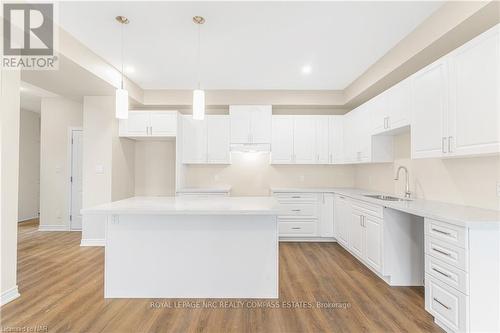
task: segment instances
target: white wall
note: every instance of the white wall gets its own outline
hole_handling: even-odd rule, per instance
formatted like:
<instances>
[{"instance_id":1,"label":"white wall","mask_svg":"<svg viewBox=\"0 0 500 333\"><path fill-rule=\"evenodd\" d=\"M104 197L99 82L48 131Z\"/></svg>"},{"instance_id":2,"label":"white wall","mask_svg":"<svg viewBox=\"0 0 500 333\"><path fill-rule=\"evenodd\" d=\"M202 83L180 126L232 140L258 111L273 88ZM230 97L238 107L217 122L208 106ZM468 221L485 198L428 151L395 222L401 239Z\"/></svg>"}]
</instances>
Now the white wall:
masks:
<instances>
[{"instance_id":1,"label":"white wall","mask_svg":"<svg viewBox=\"0 0 500 333\"><path fill-rule=\"evenodd\" d=\"M21 110L20 115L19 159L19 175L18 214L18 220L23 221L38 217L40 204L40 114L38 113L26 110Z\"/></svg>"},{"instance_id":2,"label":"white wall","mask_svg":"<svg viewBox=\"0 0 500 333\"><path fill-rule=\"evenodd\" d=\"M409 169L411 190L416 197L425 199L452 203L473 206L489 209L500 209L500 199L496 194L496 184L500 179L500 156L439 159L410 159L410 137L409 132L395 137L395 163L364 165L356 165L355 182L356 187L392 193L400 195L404 193L404 176L397 182L393 180L398 166L403 165Z\"/></svg>"},{"instance_id":3,"label":"white wall","mask_svg":"<svg viewBox=\"0 0 500 333\"><path fill-rule=\"evenodd\" d=\"M0 71L0 193L0 306L18 297L19 295L17 287L17 243L18 199L19 159L19 138L20 116L20 73L17 71Z\"/></svg>"},{"instance_id":4,"label":"white wall","mask_svg":"<svg viewBox=\"0 0 500 333\"><path fill-rule=\"evenodd\" d=\"M137 141L135 144L135 196L170 196L175 195L175 141Z\"/></svg>"},{"instance_id":5,"label":"white wall","mask_svg":"<svg viewBox=\"0 0 500 333\"><path fill-rule=\"evenodd\" d=\"M83 148L83 208L89 207L133 196L134 192L135 162L135 150L133 141L126 139L118 138L118 121L115 117L115 96L85 96L83 104L83 129L84 133ZM105 218L98 216L83 216L82 225L82 246L103 245L104 237Z\"/></svg>"},{"instance_id":6,"label":"white wall","mask_svg":"<svg viewBox=\"0 0 500 333\"><path fill-rule=\"evenodd\" d=\"M269 153L239 153L233 152L231 165L189 165L184 169L185 187L207 187L221 185L228 185L232 186L231 195L239 196L270 195L269 187L352 187L354 183L354 167L346 165L269 165Z\"/></svg>"},{"instance_id":7,"label":"white wall","mask_svg":"<svg viewBox=\"0 0 500 333\"><path fill-rule=\"evenodd\" d=\"M83 109L82 104L60 97L62 98L42 98L41 105L41 134L40 163L40 230L69 230L69 188L70 184L69 179L70 175L69 136L68 132L70 127L82 127L83 121Z\"/></svg>"}]
</instances>

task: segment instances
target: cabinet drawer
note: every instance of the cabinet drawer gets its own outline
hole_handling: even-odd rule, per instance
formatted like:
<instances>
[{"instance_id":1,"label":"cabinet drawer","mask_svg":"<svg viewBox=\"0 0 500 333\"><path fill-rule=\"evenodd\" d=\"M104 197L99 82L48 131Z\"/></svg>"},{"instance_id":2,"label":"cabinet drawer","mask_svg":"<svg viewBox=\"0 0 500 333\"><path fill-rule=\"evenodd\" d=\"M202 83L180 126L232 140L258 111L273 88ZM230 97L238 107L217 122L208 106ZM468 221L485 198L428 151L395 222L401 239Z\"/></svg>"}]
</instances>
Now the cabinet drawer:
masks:
<instances>
[{"instance_id":1,"label":"cabinet drawer","mask_svg":"<svg viewBox=\"0 0 500 333\"><path fill-rule=\"evenodd\" d=\"M383 207L381 206L352 199L351 202L352 206L363 214L366 215L370 215L374 217L381 218L383 218Z\"/></svg>"},{"instance_id":2,"label":"cabinet drawer","mask_svg":"<svg viewBox=\"0 0 500 333\"><path fill-rule=\"evenodd\" d=\"M468 274L461 270L429 255L425 255L425 272L435 278L441 281L463 293L467 295L469 294L468 287Z\"/></svg>"},{"instance_id":3,"label":"cabinet drawer","mask_svg":"<svg viewBox=\"0 0 500 333\"><path fill-rule=\"evenodd\" d=\"M316 193L296 193L280 192L276 192L272 194L280 203L284 203L305 202L317 202L318 200L318 194Z\"/></svg>"},{"instance_id":4,"label":"cabinet drawer","mask_svg":"<svg viewBox=\"0 0 500 333\"><path fill-rule=\"evenodd\" d=\"M317 215L316 205L312 204L281 204L280 207L280 215L283 216L305 216L316 217Z\"/></svg>"},{"instance_id":5,"label":"cabinet drawer","mask_svg":"<svg viewBox=\"0 0 500 333\"><path fill-rule=\"evenodd\" d=\"M317 236L317 224L314 220L295 222L290 222L288 221L284 222L280 220L278 224L279 232L280 236Z\"/></svg>"},{"instance_id":6,"label":"cabinet drawer","mask_svg":"<svg viewBox=\"0 0 500 333\"><path fill-rule=\"evenodd\" d=\"M467 324L467 309L468 297L462 293L448 286L444 283L426 274L425 285L425 309L437 319L454 331L466 332Z\"/></svg>"},{"instance_id":7,"label":"cabinet drawer","mask_svg":"<svg viewBox=\"0 0 500 333\"><path fill-rule=\"evenodd\" d=\"M443 222L431 219L425 218L425 232L426 234L435 238L466 249L468 248L468 230L464 227L457 226L453 225Z\"/></svg>"},{"instance_id":8,"label":"cabinet drawer","mask_svg":"<svg viewBox=\"0 0 500 333\"><path fill-rule=\"evenodd\" d=\"M425 253L431 256L439 259L443 261L448 264L461 269L467 272L468 270L468 262L467 251L464 249L440 240L438 240L430 236L426 235L425 238Z\"/></svg>"}]
</instances>

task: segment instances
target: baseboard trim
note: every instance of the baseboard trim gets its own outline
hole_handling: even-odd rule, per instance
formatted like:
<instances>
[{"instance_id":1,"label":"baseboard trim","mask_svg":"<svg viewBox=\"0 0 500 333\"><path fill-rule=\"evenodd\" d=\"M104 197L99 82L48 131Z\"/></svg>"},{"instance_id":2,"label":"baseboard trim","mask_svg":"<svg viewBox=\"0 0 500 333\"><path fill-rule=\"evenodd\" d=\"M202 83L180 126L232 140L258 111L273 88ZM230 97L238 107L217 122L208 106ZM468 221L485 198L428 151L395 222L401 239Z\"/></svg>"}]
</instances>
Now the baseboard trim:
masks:
<instances>
[{"instance_id":1,"label":"baseboard trim","mask_svg":"<svg viewBox=\"0 0 500 333\"><path fill-rule=\"evenodd\" d=\"M84 247L88 247L99 246L104 247L105 245L105 239L82 239L81 242L80 246Z\"/></svg>"},{"instance_id":2,"label":"baseboard trim","mask_svg":"<svg viewBox=\"0 0 500 333\"><path fill-rule=\"evenodd\" d=\"M338 241L334 238L310 237L279 237L279 241L282 242L336 242Z\"/></svg>"},{"instance_id":3,"label":"baseboard trim","mask_svg":"<svg viewBox=\"0 0 500 333\"><path fill-rule=\"evenodd\" d=\"M68 226L62 225L39 225L38 231L70 231L70 229Z\"/></svg>"},{"instance_id":4,"label":"baseboard trim","mask_svg":"<svg viewBox=\"0 0 500 333\"><path fill-rule=\"evenodd\" d=\"M18 291L18 287L16 284L16 286L0 294L0 306L2 306L14 300L20 296L19 292Z\"/></svg>"},{"instance_id":5,"label":"baseboard trim","mask_svg":"<svg viewBox=\"0 0 500 333\"><path fill-rule=\"evenodd\" d=\"M39 217L39 215L35 215L35 216L22 219L20 219L19 218L18 223L20 223L31 220L36 219L40 218Z\"/></svg>"}]
</instances>

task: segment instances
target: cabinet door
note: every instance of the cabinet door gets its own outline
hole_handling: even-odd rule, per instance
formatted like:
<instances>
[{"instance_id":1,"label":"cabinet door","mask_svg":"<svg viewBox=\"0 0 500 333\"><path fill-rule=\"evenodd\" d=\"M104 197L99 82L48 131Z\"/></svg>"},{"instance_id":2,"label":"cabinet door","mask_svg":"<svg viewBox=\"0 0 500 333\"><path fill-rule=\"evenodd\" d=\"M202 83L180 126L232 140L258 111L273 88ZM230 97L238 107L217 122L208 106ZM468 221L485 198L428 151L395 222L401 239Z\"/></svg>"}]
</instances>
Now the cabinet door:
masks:
<instances>
[{"instance_id":1,"label":"cabinet door","mask_svg":"<svg viewBox=\"0 0 500 333\"><path fill-rule=\"evenodd\" d=\"M183 116L182 123L183 128L182 131L182 144L183 152L182 161L187 164L206 163L207 161L207 131L206 120L195 120L190 116Z\"/></svg>"},{"instance_id":2,"label":"cabinet door","mask_svg":"<svg viewBox=\"0 0 500 333\"><path fill-rule=\"evenodd\" d=\"M326 164L330 163L329 154L329 116L314 116L315 120L315 142L316 164Z\"/></svg>"},{"instance_id":3,"label":"cabinet door","mask_svg":"<svg viewBox=\"0 0 500 333\"><path fill-rule=\"evenodd\" d=\"M386 97L386 104L388 112L387 116L386 125L387 129L390 130L397 129L406 126L410 125L410 117L411 99L410 101L411 94L410 86L410 82L408 79L399 83L393 87L387 92Z\"/></svg>"},{"instance_id":4,"label":"cabinet door","mask_svg":"<svg viewBox=\"0 0 500 333\"><path fill-rule=\"evenodd\" d=\"M381 242L382 232L381 221L375 217L365 216L364 224L365 238L365 248L364 257L365 261L377 271L381 271Z\"/></svg>"},{"instance_id":5,"label":"cabinet door","mask_svg":"<svg viewBox=\"0 0 500 333\"><path fill-rule=\"evenodd\" d=\"M314 150L315 142L315 122L313 117L309 116L293 116L294 122L293 138L294 156L294 162L297 164L313 164L316 162L316 158Z\"/></svg>"},{"instance_id":6,"label":"cabinet door","mask_svg":"<svg viewBox=\"0 0 500 333\"><path fill-rule=\"evenodd\" d=\"M251 109L249 106L239 105L232 105L229 107L230 117L230 127L231 143L237 144L246 143L250 143L251 138L250 135Z\"/></svg>"},{"instance_id":7,"label":"cabinet door","mask_svg":"<svg viewBox=\"0 0 500 333\"><path fill-rule=\"evenodd\" d=\"M177 129L177 111L150 111L151 129L151 136L175 136Z\"/></svg>"},{"instance_id":8,"label":"cabinet door","mask_svg":"<svg viewBox=\"0 0 500 333\"><path fill-rule=\"evenodd\" d=\"M371 110L363 105L358 111L355 120L356 132L356 141L358 144L358 161L366 163L371 161L372 151L372 138L370 124Z\"/></svg>"},{"instance_id":9,"label":"cabinet door","mask_svg":"<svg viewBox=\"0 0 500 333\"><path fill-rule=\"evenodd\" d=\"M448 137L451 155L469 155L495 153L500 151L500 37L500 27L496 26L453 52L450 58L450 107L449 126L450 132Z\"/></svg>"},{"instance_id":10,"label":"cabinet door","mask_svg":"<svg viewBox=\"0 0 500 333\"><path fill-rule=\"evenodd\" d=\"M356 143L354 130L355 130L354 126L354 121L353 110L345 115L343 120L344 124L343 144L344 156L344 163L352 163L355 161L356 149Z\"/></svg>"},{"instance_id":11,"label":"cabinet door","mask_svg":"<svg viewBox=\"0 0 500 333\"><path fill-rule=\"evenodd\" d=\"M383 132L387 130L387 124L388 110L387 106L386 99L387 92L384 92L366 103L368 108L372 111L370 112L371 118L371 134L378 134Z\"/></svg>"},{"instance_id":12,"label":"cabinet door","mask_svg":"<svg viewBox=\"0 0 500 333\"><path fill-rule=\"evenodd\" d=\"M339 196L335 196L335 206L334 213L335 219L334 224L335 236L338 242L345 247L348 247L349 241L349 227L352 217L352 211L350 203L345 197Z\"/></svg>"},{"instance_id":13,"label":"cabinet door","mask_svg":"<svg viewBox=\"0 0 500 333\"><path fill-rule=\"evenodd\" d=\"M272 132L271 155L271 160L273 164L293 164L293 140L294 122L292 116L272 116Z\"/></svg>"},{"instance_id":14,"label":"cabinet door","mask_svg":"<svg viewBox=\"0 0 500 333\"><path fill-rule=\"evenodd\" d=\"M251 112L250 129L250 138L252 143L271 143L271 135L272 113L272 105L257 105L253 107Z\"/></svg>"},{"instance_id":15,"label":"cabinet door","mask_svg":"<svg viewBox=\"0 0 500 333\"><path fill-rule=\"evenodd\" d=\"M207 157L208 163L221 164L230 164L230 120L228 116L224 115L213 115L211 116L207 116Z\"/></svg>"},{"instance_id":16,"label":"cabinet door","mask_svg":"<svg viewBox=\"0 0 500 333\"><path fill-rule=\"evenodd\" d=\"M127 136L149 136L150 116L150 112L144 111L130 111L129 114L127 121L126 119L127 125L127 131L126 129Z\"/></svg>"},{"instance_id":17,"label":"cabinet door","mask_svg":"<svg viewBox=\"0 0 500 333\"><path fill-rule=\"evenodd\" d=\"M448 96L447 91L448 87L447 80L448 71L446 59L441 59L436 62L416 73L412 78L412 111L412 121L411 138L412 158L421 158L440 157L445 153L446 141L446 135L444 131L444 127L446 123L447 106Z\"/></svg>"},{"instance_id":18,"label":"cabinet door","mask_svg":"<svg viewBox=\"0 0 500 333\"><path fill-rule=\"evenodd\" d=\"M364 230L362 223L363 216L359 211L353 210L351 214L351 218L349 226L349 248L353 253L357 255L361 258L363 257Z\"/></svg>"},{"instance_id":19,"label":"cabinet door","mask_svg":"<svg viewBox=\"0 0 500 333\"><path fill-rule=\"evenodd\" d=\"M329 129L328 133L329 141L329 163L333 164L342 163L344 159L344 152L343 143L344 139L343 126L343 116L329 116Z\"/></svg>"},{"instance_id":20,"label":"cabinet door","mask_svg":"<svg viewBox=\"0 0 500 333\"><path fill-rule=\"evenodd\" d=\"M322 193L321 196L322 196L320 220L320 237L334 237L334 193Z\"/></svg>"}]
</instances>

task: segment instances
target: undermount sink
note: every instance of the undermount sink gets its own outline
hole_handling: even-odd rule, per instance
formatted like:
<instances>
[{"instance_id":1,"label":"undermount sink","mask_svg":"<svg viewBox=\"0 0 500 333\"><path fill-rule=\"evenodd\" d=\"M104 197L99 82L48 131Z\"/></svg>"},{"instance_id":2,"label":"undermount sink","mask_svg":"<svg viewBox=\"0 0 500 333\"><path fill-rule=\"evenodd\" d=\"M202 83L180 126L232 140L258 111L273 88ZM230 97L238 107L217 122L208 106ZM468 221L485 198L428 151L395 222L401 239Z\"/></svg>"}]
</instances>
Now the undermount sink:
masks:
<instances>
[{"instance_id":1,"label":"undermount sink","mask_svg":"<svg viewBox=\"0 0 500 333\"><path fill-rule=\"evenodd\" d=\"M383 195L367 195L369 194L363 196L367 197L381 200L388 201L411 201L411 199L400 198L391 196Z\"/></svg>"}]
</instances>

